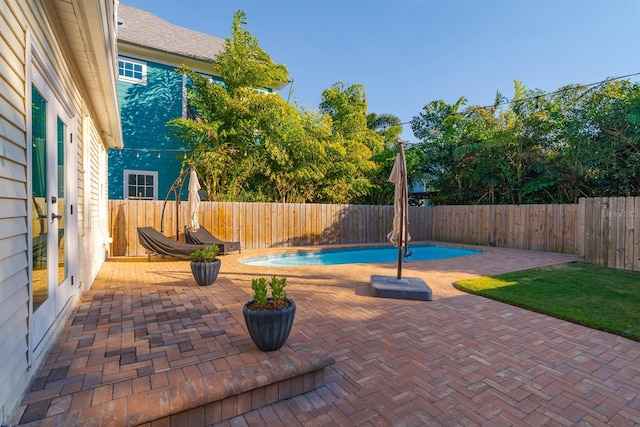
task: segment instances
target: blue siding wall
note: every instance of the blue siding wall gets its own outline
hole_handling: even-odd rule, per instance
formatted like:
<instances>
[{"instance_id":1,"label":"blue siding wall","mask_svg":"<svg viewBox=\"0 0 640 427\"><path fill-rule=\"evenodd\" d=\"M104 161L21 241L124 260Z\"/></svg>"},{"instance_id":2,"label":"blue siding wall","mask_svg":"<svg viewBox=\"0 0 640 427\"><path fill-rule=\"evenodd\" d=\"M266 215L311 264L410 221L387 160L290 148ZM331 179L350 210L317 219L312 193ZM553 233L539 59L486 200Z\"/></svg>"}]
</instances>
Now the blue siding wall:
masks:
<instances>
[{"instance_id":1,"label":"blue siding wall","mask_svg":"<svg viewBox=\"0 0 640 427\"><path fill-rule=\"evenodd\" d=\"M109 150L109 199L125 199L127 194L123 192L123 173L124 169L158 172L158 189L156 198L162 201L166 197L172 184L180 174L184 154L178 151L181 147L178 141L167 136L166 124L170 119L182 116L182 76L176 72L174 67L146 61L147 67L147 84L139 84L122 81L118 81L118 93L122 124L124 144L125 150ZM181 198L186 199L186 187ZM171 193L170 200L175 199Z\"/></svg>"}]
</instances>

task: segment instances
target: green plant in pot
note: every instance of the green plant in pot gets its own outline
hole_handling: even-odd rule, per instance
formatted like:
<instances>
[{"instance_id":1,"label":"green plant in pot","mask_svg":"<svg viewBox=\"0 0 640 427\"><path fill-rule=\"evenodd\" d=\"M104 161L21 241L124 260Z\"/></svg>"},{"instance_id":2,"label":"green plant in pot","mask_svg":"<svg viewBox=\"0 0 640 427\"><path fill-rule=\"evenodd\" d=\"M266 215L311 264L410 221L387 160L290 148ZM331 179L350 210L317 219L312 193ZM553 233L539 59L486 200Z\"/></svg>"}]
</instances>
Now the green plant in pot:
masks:
<instances>
[{"instance_id":1,"label":"green plant in pot","mask_svg":"<svg viewBox=\"0 0 640 427\"><path fill-rule=\"evenodd\" d=\"M217 257L220 248L216 245L211 246L202 248L191 253L191 270L194 278L200 286L208 286L214 283L219 273L221 265L221 261Z\"/></svg>"},{"instance_id":2,"label":"green plant in pot","mask_svg":"<svg viewBox=\"0 0 640 427\"><path fill-rule=\"evenodd\" d=\"M253 298L244 305L243 312L246 325L252 340L260 350L268 352L276 350L283 346L291 331L295 315L296 306L294 302L288 298L285 290L286 282L286 277L279 278L273 275L269 284L264 277L252 280ZM271 297L268 296L268 289L271 289Z\"/></svg>"}]
</instances>

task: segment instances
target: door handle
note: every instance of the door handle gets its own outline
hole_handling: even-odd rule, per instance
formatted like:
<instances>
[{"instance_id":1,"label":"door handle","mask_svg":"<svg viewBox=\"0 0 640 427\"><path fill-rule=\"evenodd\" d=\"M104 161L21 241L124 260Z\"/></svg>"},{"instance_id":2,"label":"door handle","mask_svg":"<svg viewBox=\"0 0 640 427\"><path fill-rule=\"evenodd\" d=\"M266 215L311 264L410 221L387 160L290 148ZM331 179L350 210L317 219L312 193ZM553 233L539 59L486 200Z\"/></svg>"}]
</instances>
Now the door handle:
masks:
<instances>
[{"instance_id":1,"label":"door handle","mask_svg":"<svg viewBox=\"0 0 640 427\"><path fill-rule=\"evenodd\" d=\"M52 224L56 219L58 220L62 219L62 215L58 215L52 212L51 214Z\"/></svg>"}]
</instances>

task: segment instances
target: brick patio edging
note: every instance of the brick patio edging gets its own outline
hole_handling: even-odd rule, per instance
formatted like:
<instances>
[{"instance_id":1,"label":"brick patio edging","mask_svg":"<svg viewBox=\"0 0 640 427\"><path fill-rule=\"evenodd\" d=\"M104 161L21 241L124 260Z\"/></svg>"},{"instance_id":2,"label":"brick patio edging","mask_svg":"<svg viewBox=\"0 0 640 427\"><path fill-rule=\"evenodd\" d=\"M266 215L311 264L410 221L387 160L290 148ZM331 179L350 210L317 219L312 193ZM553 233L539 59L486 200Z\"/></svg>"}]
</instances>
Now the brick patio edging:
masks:
<instances>
[{"instance_id":1,"label":"brick patio edging","mask_svg":"<svg viewBox=\"0 0 640 427\"><path fill-rule=\"evenodd\" d=\"M335 363L332 356L316 352L299 351L291 355L284 355L216 373L115 399L84 409L65 413L42 420L48 425L103 425L126 426L203 426L226 420L276 402L308 392L325 385L325 368Z\"/></svg>"},{"instance_id":2,"label":"brick patio edging","mask_svg":"<svg viewBox=\"0 0 640 427\"><path fill-rule=\"evenodd\" d=\"M284 380L227 397L223 399L154 421L141 425L147 427L174 426L201 427L228 420L232 418L286 399L312 391L325 385L325 368L322 367L313 371Z\"/></svg>"},{"instance_id":3,"label":"brick patio edging","mask_svg":"<svg viewBox=\"0 0 640 427\"><path fill-rule=\"evenodd\" d=\"M276 358L250 364L227 371L209 375L193 380L166 387L166 394L161 390L158 397L165 403L165 397L170 398L170 412L163 416L150 412L152 423L147 425L159 425L202 426L226 420L276 402L311 391L325 384L324 368L334 363L334 359L326 354L298 352L294 355L283 355ZM144 424L146 420L135 420L136 414L129 414L128 425Z\"/></svg>"}]
</instances>

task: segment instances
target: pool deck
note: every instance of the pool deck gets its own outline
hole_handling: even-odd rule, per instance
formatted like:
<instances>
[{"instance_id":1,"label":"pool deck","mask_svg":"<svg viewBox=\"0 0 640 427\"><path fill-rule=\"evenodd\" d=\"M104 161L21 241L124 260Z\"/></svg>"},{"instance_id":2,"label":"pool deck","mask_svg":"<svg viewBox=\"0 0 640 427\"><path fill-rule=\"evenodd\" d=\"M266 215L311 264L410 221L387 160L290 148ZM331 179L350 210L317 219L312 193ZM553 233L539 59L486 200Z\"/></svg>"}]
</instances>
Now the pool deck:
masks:
<instances>
[{"instance_id":1,"label":"pool deck","mask_svg":"<svg viewBox=\"0 0 640 427\"><path fill-rule=\"evenodd\" d=\"M50 426L63 425L123 425L316 426L387 425L408 426L511 425L534 426L640 426L640 343L459 291L451 285L457 280L574 261L576 256L488 247L483 253L451 259L403 263L403 274L422 278L433 290L433 301L414 301L371 297L369 283L371 275L394 276L397 264L346 265L317 267L259 267L240 264L237 259L273 251L257 250L223 256L219 280L210 287L198 287L191 276L188 261L112 259L105 264L91 290L85 293L38 373L10 425ZM250 296L250 279L274 274L287 277L288 293L298 306L293 330L284 348L265 354L254 347L243 324L241 307ZM223 379L220 387L239 391L233 401L207 405L202 396L214 399L217 392L205 387L214 375ZM280 382L280 388L252 392L242 388L251 375ZM313 372L291 380L291 371ZM191 407L192 411L174 412Z\"/></svg>"}]
</instances>

